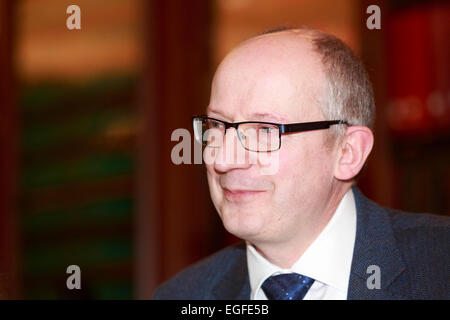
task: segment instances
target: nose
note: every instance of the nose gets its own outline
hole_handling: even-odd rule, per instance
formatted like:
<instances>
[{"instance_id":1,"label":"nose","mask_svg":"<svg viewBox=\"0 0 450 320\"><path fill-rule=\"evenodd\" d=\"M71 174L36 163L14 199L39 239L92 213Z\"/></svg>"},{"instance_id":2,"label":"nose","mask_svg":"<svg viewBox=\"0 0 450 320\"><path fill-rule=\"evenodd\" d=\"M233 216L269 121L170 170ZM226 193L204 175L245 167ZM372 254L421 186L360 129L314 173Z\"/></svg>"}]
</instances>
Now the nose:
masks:
<instances>
[{"instance_id":1,"label":"nose","mask_svg":"<svg viewBox=\"0 0 450 320\"><path fill-rule=\"evenodd\" d=\"M233 169L245 169L251 166L249 159L249 153L242 145L237 135L238 135L236 128L228 128L225 132L223 143L221 147L216 149L216 155L215 159L214 164L215 169L220 172L226 172Z\"/></svg>"}]
</instances>

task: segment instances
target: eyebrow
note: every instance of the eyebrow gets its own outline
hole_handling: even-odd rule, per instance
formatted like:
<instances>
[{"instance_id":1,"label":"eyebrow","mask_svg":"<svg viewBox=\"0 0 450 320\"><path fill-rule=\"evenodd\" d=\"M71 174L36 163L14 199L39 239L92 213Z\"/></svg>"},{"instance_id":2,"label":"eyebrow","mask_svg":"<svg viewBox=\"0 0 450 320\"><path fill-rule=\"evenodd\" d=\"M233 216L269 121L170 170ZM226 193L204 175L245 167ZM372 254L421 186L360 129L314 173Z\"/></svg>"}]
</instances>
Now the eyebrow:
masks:
<instances>
[{"instance_id":1,"label":"eyebrow","mask_svg":"<svg viewBox=\"0 0 450 320\"><path fill-rule=\"evenodd\" d=\"M271 122L278 122L285 123L289 122L286 117L283 116L278 114L270 113L253 113L250 115L251 119L268 121Z\"/></svg>"},{"instance_id":2,"label":"eyebrow","mask_svg":"<svg viewBox=\"0 0 450 320\"><path fill-rule=\"evenodd\" d=\"M285 123L289 123L289 122L286 117L283 116L278 114L273 113L257 112L258 113L253 113L249 115L248 119L245 120L250 121L261 121L274 122ZM209 113L213 113L218 115L221 116L226 119L230 119L229 117L225 116L222 112L208 108L207 111Z\"/></svg>"},{"instance_id":3,"label":"eyebrow","mask_svg":"<svg viewBox=\"0 0 450 320\"><path fill-rule=\"evenodd\" d=\"M206 110L207 114L212 113L216 114L224 118L225 119L230 119L222 113L222 112L214 110L208 107Z\"/></svg>"}]
</instances>

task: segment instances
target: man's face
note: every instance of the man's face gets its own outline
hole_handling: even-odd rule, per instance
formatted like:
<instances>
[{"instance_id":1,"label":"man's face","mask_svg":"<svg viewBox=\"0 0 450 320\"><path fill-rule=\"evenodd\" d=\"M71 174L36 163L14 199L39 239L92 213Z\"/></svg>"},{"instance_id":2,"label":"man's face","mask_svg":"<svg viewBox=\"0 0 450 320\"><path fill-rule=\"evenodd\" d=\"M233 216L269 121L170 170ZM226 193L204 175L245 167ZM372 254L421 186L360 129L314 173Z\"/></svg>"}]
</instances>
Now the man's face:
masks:
<instances>
[{"instance_id":1,"label":"man's face","mask_svg":"<svg viewBox=\"0 0 450 320\"><path fill-rule=\"evenodd\" d=\"M321 221L333 185L334 151L325 147L326 129L285 135L281 139L281 148L267 157L273 157L272 161L278 161L275 173L268 175L261 172L264 166L256 161L248 161L257 157L257 153L245 151L248 160L244 163L237 161L233 148L222 147L214 151L217 159L224 159L227 152L229 161L217 161L206 165L210 191L213 202L226 228L230 233L254 243L279 243L294 240L302 235L313 231ZM251 121L261 121L281 123L292 123L325 120L319 109L319 104L324 92L325 80L320 61L308 42L296 35L283 33L276 35L263 36L246 42L231 53L218 68L213 82L210 103L208 107L208 116L230 122ZM232 139L238 148L242 148L234 129L229 128L224 139Z\"/></svg>"}]
</instances>

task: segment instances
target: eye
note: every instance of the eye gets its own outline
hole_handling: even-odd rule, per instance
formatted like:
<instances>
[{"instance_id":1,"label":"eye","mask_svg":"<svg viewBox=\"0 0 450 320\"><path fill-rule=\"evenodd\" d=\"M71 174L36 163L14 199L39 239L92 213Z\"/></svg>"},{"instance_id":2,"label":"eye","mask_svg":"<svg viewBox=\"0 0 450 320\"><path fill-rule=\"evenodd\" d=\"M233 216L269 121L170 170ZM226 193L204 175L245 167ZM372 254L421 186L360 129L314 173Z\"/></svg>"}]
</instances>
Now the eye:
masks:
<instances>
[{"instance_id":1,"label":"eye","mask_svg":"<svg viewBox=\"0 0 450 320\"><path fill-rule=\"evenodd\" d=\"M259 129L261 132L266 133L273 133L271 132L275 130L274 129L273 127L265 126L260 126Z\"/></svg>"},{"instance_id":2,"label":"eye","mask_svg":"<svg viewBox=\"0 0 450 320\"><path fill-rule=\"evenodd\" d=\"M221 128L222 126L223 125L219 122L215 121L209 121L208 126L210 128Z\"/></svg>"}]
</instances>

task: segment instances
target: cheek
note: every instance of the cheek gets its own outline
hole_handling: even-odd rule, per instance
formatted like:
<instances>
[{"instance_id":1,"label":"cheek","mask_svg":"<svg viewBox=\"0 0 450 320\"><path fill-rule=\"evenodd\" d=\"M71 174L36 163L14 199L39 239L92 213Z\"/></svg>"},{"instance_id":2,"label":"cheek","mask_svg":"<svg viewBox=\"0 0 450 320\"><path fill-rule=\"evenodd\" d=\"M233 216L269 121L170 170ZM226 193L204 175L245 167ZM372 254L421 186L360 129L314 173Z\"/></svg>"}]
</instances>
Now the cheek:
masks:
<instances>
[{"instance_id":1,"label":"cheek","mask_svg":"<svg viewBox=\"0 0 450 320\"><path fill-rule=\"evenodd\" d=\"M209 181L210 177L212 177L214 172L213 169L212 165L206 164L205 165L205 166L207 174L208 179Z\"/></svg>"},{"instance_id":2,"label":"cheek","mask_svg":"<svg viewBox=\"0 0 450 320\"><path fill-rule=\"evenodd\" d=\"M278 190L283 194L279 195L284 198L289 196L296 198L299 196L303 198L304 194L308 192L312 192L322 184L328 182L331 168L331 160L324 147L317 147L322 145L322 139L311 139L308 141L300 139L293 139L284 145L284 149L280 150L279 163L279 170L276 178Z\"/></svg>"},{"instance_id":3,"label":"cheek","mask_svg":"<svg viewBox=\"0 0 450 320\"><path fill-rule=\"evenodd\" d=\"M212 165L207 165L206 163L207 179L211 197L214 203L219 200L220 196L220 192L217 178L217 174L216 174Z\"/></svg>"}]
</instances>

